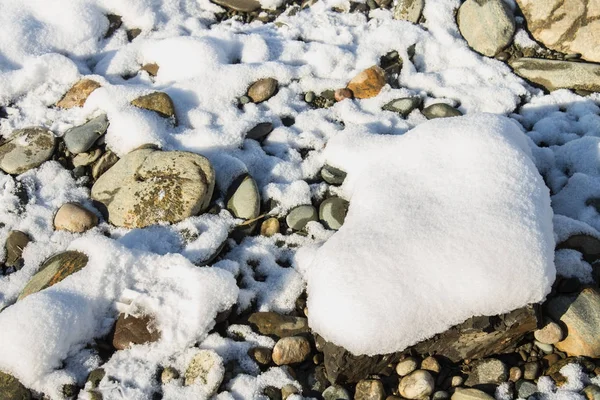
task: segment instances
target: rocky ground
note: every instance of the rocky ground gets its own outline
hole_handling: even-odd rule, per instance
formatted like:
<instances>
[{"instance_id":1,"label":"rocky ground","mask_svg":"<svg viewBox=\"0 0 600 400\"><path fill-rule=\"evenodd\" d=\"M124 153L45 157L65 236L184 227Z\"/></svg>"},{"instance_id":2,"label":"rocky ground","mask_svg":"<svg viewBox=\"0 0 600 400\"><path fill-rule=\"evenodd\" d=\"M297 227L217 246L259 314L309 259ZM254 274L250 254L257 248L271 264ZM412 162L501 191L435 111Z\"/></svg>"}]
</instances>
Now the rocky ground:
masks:
<instances>
[{"instance_id":1,"label":"rocky ground","mask_svg":"<svg viewBox=\"0 0 600 400\"><path fill-rule=\"evenodd\" d=\"M600 400L600 269L600 235L597 229L598 191L585 179L577 185L591 188L582 199L578 192L568 201L559 196L579 173L594 177L597 172L573 162L559 168L565 174L557 176L545 161L566 142L568 135L588 136L584 126L575 125L585 119L598 129L588 135L597 138L600 125L597 121L600 83L598 7L591 1L575 5L560 1L520 0L511 5L500 0L466 0L451 17L472 51L504 63L531 85L516 108L507 113L524 126L538 149L536 164L552 193L555 212L572 221L558 220L566 227L557 233L557 278L546 301L497 316L476 317L398 353L359 357L323 339L309 328L305 288L294 270L294 250L312 240L324 240L342 226L350 203L339 192L347 173L317 160L302 180L311 187L301 204L282 208L286 195L269 197L266 182L251 175L253 167L219 182L224 166L208 156L147 143L123 153L106 140L111 116L102 112L59 133L45 125L12 129L19 121L20 105L16 98L0 106L0 122L6 126L0 139L1 201L7 212L0 224L5 242L0 265L5 286L0 288L0 316L25 299L91 267L90 256L65 244L86 233L126 242L128 233L161 256L172 251L170 241L198 268L218 264L235 275L237 286L247 294L213 312L216 320L198 342L170 364L161 358L138 398L190 398L166 388L201 387L201 397L270 399L321 398L328 400L413 399L492 400L557 398ZM120 305L115 305L107 328L84 347L90 356L81 368L69 367L70 358L52 369L74 371L55 392L44 392L42 382L28 388L8 371L0 373L0 399L61 398L99 399L118 398L110 387L127 387L126 374L113 365L119 363L118 354L137 346L157 342L168 333L160 331L159 318L151 313L129 313L127 291L119 291ZM295 105L311 112L325 112L343 102L377 98L384 88L401 89L398 77L409 61L421 57L414 45L405 52L387 51L378 62L342 84L318 90L296 90ZM264 11L256 0L220 0L214 23L285 25L285 20L320 3L314 1L292 2ZM387 99L377 109L403 121L410 115L418 121L459 116L467 111L460 104L422 92ZM369 1L332 12L364 15L366 24L377 9L414 24L425 24L424 0ZM133 98L128 105L153 113L151 118L175 130L180 125L177 102L165 91L158 90ZM244 133L247 145L282 154L269 139L277 129L293 128L301 113L291 113L253 124ZM254 80L239 97L230 99L238 111L265 104L288 90L277 78L268 77ZM98 79L82 77L47 108L58 114L81 108L103 84ZM142 30L124 26L120 16L111 14L103 40L120 34L133 44ZM139 70L121 77L125 83L139 75L150 81L160 74L161 64L144 63ZM39 186L53 177L69 185L69 195L54 197ZM52 221L49 230L67 235L53 241L36 230L35 219ZM292 157L299 165L320 149L311 145L295 147ZM152 230L160 223L174 224L177 236L153 236ZM289 283L284 299L269 300L269 289ZM242 374L255 377L258 382L245 389ZM535 114L536 101L554 113ZM164 251L151 242L158 237L166 242ZM572 199L588 211L577 214ZM544 97L544 93L562 89L556 97ZM203 232L213 232L209 241L203 242ZM331 123L343 130L343 118ZM243 267L229 267L230 263L242 260ZM16 229L19 219L30 221ZM574 125L561 125L561 117ZM43 181L34 170L50 178ZM224 348L235 348L235 357Z\"/></svg>"}]
</instances>

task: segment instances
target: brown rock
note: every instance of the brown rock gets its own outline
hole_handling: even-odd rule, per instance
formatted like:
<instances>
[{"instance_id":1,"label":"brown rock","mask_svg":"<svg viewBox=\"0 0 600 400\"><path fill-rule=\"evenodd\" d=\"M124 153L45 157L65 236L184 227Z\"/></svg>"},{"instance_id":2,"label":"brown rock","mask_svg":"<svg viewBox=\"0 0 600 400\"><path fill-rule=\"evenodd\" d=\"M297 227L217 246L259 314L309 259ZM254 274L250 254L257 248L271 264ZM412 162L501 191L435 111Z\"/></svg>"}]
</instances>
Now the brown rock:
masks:
<instances>
[{"instance_id":1,"label":"brown rock","mask_svg":"<svg viewBox=\"0 0 600 400\"><path fill-rule=\"evenodd\" d=\"M107 31L104 36L104 38L108 38L112 36L117 29L121 27L122 23L122 17L118 15L112 14L111 14L106 15L106 16L108 20L109 24Z\"/></svg>"},{"instance_id":2,"label":"brown rock","mask_svg":"<svg viewBox=\"0 0 600 400\"><path fill-rule=\"evenodd\" d=\"M98 82L90 79L83 79L74 84L60 101L55 105L59 107L64 108L82 107L89 96L92 92L101 86Z\"/></svg>"},{"instance_id":3,"label":"brown rock","mask_svg":"<svg viewBox=\"0 0 600 400\"><path fill-rule=\"evenodd\" d=\"M337 89L334 94L334 97L337 102L347 99L351 99L353 96L353 94L351 90L347 88L343 88L341 89Z\"/></svg>"},{"instance_id":4,"label":"brown rock","mask_svg":"<svg viewBox=\"0 0 600 400\"><path fill-rule=\"evenodd\" d=\"M273 362L278 365L283 365L299 363L306 360L310 354L311 350L309 341L306 338L298 336L293 336L291 337L285 337L279 340L275 345L272 355Z\"/></svg>"},{"instance_id":5,"label":"brown rock","mask_svg":"<svg viewBox=\"0 0 600 400\"><path fill-rule=\"evenodd\" d=\"M421 369L430 371L431 372L438 373L441 371L441 367L438 361L435 357L431 356L429 356L422 361L421 365Z\"/></svg>"},{"instance_id":6,"label":"brown rock","mask_svg":"<svg viewBox=\"0 0 600 400\"><path fill-rule=\"evenodd\" d=\"M158 332L154 326L154 321L152 317L146 315L138 317L122 313L120 314L115 326L115 330L112 343L114 347L118 350L126 349L132 345L156 342L160 337L160 332Z\"/></svg>"},{"instance_id":7,"label":"brown rock","mask_svg":"<svg viewBox=\"0 0 600 400\"><path fill-rule=\"evenodd\" d=\"M264 347L254 347L248 350L248 354L253 360L262 365L267 365L271 363L272 359L272 350L268 348Z\"/></svg>"},{"instance_id":8,"label":"brown rock","mask_svg":"<svg viewBox=\"0 0 600 400\"><path fill-rule=\"evenodd\" d=\"M26 233L16 230L10 232L6 240L5 247L6 254L6 258L5 265L8 267L14 267L19 268L21 264L22 253L24 249L30 241L30 239Z\"/></svg>"},{"instance_id":9,"label":"brown rock","mask_svg":"<svg viewBox=\"0 0 600 400\"><path fill-rule=\"evenodd\" d=\"M152 76L156 76L158 72L159 68L159 65L155 63L150 63L143 65L141 68L141 70L148 72L148 74Z\"/></svg>"},{"instance_id":10,"label":"brown rock","mask_svg":"<svg viewBox=\"0 0 600 400\"><path fill-rule=\"evenodd\" d=\"M32 397L30 392L21 382L11 375L0 371L0 399L5 400L30 400Z\"/></svg>"},{"instance_id":11,"label":"brown rock","mask_svg":"<svg viewBox=\"0 0 600 400\"><path fill-rule=\"evenodd\" d=\"M377 66L373 66L363 71L357 75L348 83L347 88L351 90L355 98L361 99L370 98L377 96L386 83L384 70Z\"/></svg>"},{"instance_id":12,"label":"brown rock","mask_svg":"<svg viewBox=\"0 0 600 400\"><path fill-rule=\"evenodd\" d=\"M274 335L278 337L287 337L309 332L308 322L306 318L282 315L274 312L258 312L253 314L249 317L248 322L255 326L262 335Z\"/></svg>"},{"instance_id":13,"label":"brown rock","mask_svg":"<svg viewBox=\"0 0 600 400\"><path fill-rule=\"evenodd\" d=\"M67 203L60 207L54 219L54 225L56 230L65 230L70 232L81 233L86 231L98 225L98 219L96 215L90 211L86 209L79 203Z\"/></svg>"},{"instance_id":14,"label":"brown rock","mask_svg":"<svg viewBox=\"0 0 600 400\"><path fill-rule=\"evenodd\" d=\"M156 112L159 115L164 118L173 118L176 124L176 118L174 105L171 98L167 94L163 92L155 92L150 94L139 97L133 100L131 104L139 108L141 108Z\"/></svg>"},{"instance_id":15,"label":"brown rock","mask_svg":"<svg viewBox=\"0 0 600 400\"><path fill-rule=\"evenodd\" d=\"M259 103L265 101L274 96L277 91L278 87L278 81L273 78L265 78L257 81L252 84L248 89L247 96L255 103Z\"/></svg>"},{"instance_id":16,"label":"brown rock","mask_svg":"<svg viewBox=\"0 0 600 400\"><path fill-rule=\"evenodd\" d=\"M262 223L260 231L262 236L270 237L278 233L279 233L280 228L280 224L278 219L273 217L274 218L269 218Z\"/></svg>"}]
</instances>

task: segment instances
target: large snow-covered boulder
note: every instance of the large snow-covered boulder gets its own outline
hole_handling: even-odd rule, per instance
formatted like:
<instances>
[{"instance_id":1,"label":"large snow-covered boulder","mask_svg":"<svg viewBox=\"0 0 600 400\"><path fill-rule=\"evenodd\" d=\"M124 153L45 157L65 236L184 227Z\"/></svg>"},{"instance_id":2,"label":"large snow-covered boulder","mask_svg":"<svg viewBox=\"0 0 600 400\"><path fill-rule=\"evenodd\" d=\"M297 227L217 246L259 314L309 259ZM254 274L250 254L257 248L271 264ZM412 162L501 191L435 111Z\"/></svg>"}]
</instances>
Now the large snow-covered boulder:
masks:
<instances>
[{"instance_id":1,"label":"large snow-covered boulder","mask_svg":"<svg viewBox=\"0 0 600 400\"><path fill-rule=\"evenodd\" d=\"M555 277L553 227L549 193L532 160L526 137L516 123L504 117L485 114L428 121L402 136L384 136L350 131L339 134L329 142L326 151L327 163L348 173L342 189L351 203L344 225L319 250L302 252L297 259L307 279L309 324L316 333L353 353L370 355L396 352L446 330L472 316L501 314L544 299Z\"/></svg>"}]
</instances>

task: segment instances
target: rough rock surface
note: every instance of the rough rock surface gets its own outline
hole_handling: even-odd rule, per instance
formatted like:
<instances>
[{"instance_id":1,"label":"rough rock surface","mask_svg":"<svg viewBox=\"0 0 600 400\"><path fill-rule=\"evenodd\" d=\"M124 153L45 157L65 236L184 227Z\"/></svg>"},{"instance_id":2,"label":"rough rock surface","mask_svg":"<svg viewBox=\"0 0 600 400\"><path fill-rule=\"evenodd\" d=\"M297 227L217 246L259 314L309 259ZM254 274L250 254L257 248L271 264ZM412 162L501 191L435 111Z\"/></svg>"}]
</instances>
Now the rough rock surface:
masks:
<instances>
[{"instance_id":1,"label":"rough rock surface","mask_svg":"<svg viewBox=\"0 0 600 400\"><path fill-rule=\"evenodd\" d=\"M14 377L1 371L0 372L0 398L4 400L27 400L31 399L31 394L29 390L24 386Z\"/></svg>"},{"instance_id":2,"label":"rough rock surface","mask_svg":"<svg viewBox=\"0 0 600 400\"><path fill-rule=\"evenodd\" d=\"M308 322L306 318L283 315L273 312L258 312L253 314L249 317L248 322L255 326L262 335L274 335L278 337L287 337L309 332Z\"/></svg>"},{"instance_id":3,"label":"rough rock surface","mask_svg":"<svg viewBox=\"0 0 600 400\"><path fill-rule=\"evenodd\" d=\"M384 70L376 65L361 72L357 75L348 83L347 88L351 90L355 98L364 99L377 96L386 83Z\"/></svg>"},{"instance_id":4,"label":"rough rock surface","mask_svg":"<svg viewBox=\"0 0 600 400\"><path fill-rule=\"evenodd\" d=\"M521 58L514 61L510 64L516 74L534 83L543 87L549 91L552 91L563 88L579 90L600 91L600 64L575 62L555 60L536 59L532 58Z\"/></svg>"},{"instance_id":5,"label":"rough rock surface","mask_svg":"<svg viewBox=\"0 0 600 400\"><path fill-rule=\"evenodd\" d=\"M416 24L419 20L424 6L425 0L399 0L396 4L394 11L394 18L396 19L409 21Z\"/></svg>"},{"instance_id":6,"label":"rough rock surface","mask_svg":"<svg viewBox=\"0 0 600 400\"><path fill-rule=\"evenodd\" d=\"M132 100L131 104L139 108L141 108L156 112L159 115L164 118L172 118L176 121L175 107L172 100L166 93L162 92L155 92L140 97Z\"/></svg>"},{"instance_id":7,"label":"rough rock surface","mask_svg":"<svg viewBox=\"0 0 600 400\"><path fill-rule=\"evenodd\" d=\"M73 85L60 101L56 104L58 107L65 108L82 107L85 103L90 94L95 90L101 86L98 82L90 79L82 79Z\"/></svg>"}]
</instances>

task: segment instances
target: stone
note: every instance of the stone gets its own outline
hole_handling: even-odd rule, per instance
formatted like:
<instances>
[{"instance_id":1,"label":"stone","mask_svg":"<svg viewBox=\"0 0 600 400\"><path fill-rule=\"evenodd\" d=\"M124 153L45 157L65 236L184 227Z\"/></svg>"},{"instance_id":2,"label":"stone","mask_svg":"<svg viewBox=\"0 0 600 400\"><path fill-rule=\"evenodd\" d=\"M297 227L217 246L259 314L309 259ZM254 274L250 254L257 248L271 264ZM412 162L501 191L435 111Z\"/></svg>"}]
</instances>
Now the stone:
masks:
<instances>
[{"instance_id":1,"label":"stone","mask_svg":"<svg viewBox=\"0 0 600 400\"><path fill-rule=\"evenodd\" d=\"M111 151L109 150L104 153L100 157L92 166L92 178L97 179L119 161L119 158Z\"/></svg>"},{"instance_id":2,"label":"stone","mask_svg":"<svg viewBox=\"0 0 600 400\"><path fill-rule=\"evenodd\" d=\"M590 43L596 43L600 34L600 8L596 0L579 0L575 1L553 0L544 1L526 0L516 0L527 22L528 29L535 39L539 41L549 48L566 54L573 53L580 53L585 60L600 62L600 49L596 46L590 45Z\"/></svg>"},{"instance_id":3,"label":"stone","mask_svg":"<svg viewBox=\"0 0 600 400\"><path fill-rule=\"evenodd\" d=\"M337 385L332 385L327 388L323 391L322 396L324 400L352 400L352 398L346 389L341 386Z\"/></svg>"},{"instance_id":4,"label":"stone","mask_svg":"<svg viewBox=\"0 0 600 400\"><path fill-rule=\"evenodd\" d=\"M142 33L142 30L139 28L133 28L126 31L127 37L129 42L133 41L136 38Z\"/></svg>"},{"instance_id":5,"label":"stone","mask_svg":"<svg viewBox=\"0 0 600 400\"><path fill-rule=\"evenodd\" d=\"M300 336L292 336L290 337L285 337L278 340L273 349L272 358L275 363L279 366L284 365L299 363L306 360L309 357L311 350L309 341L305 338Z\"/></svg>"},{"instance_id":6,"label":"stone","mask_svg":"<svg viewBox=\"0 0 600 400\"><path fill-rule=\"evenodd\" d=\"M151 76L153 76L153 77L157 75L159 70L159 65L155 63L146 63L148 64L144 64L140 69L140 70L145 71Z\"/></svg>"},{"instance_id":7,"label":"stone","mask_svg":"<svg viewBox=\"0 0 600 400\"><path fill-rule=\"evenodd\" d=\"M261 227L260 232L262 236L270 237L280 232L280 224L278 219L274 217L265 220L261 225Z\"/></svg>"},{"instance_id":8,"label":"stone","mask_svg":"<svg viewBox=\"0 0 600 400\"><path fill-rule=\"evenodd\" d=\"M252 12L261 8L261 4L256 0L211 0L215 3L233 10L241 12Z\"/></svg>"},{"instance_id":9,"label":"stone","mask_svg":"<svg viewBox=\"0 0 600 400\"><path fill-rule=\"evenodd\" d=\"M169 95L163 92L155 92L139 97L131 101L132 105L137 107L155 112L163 118L172 118L176 125L176 119L175 108L172 100Z\"/></svg>"},{"instance_id":10,"label":"stone","mask_svg":"<svg viewBox=\"0 0 600 400\"><path fill-rule=\"evenodd\" d=\"M542 343L536 340L534 340L534 345L535 343L536 347L540 349L543 353L548 354L552 353L554 349L552 345L548 344Z\"/></svg>"},{"instance_id":11,"label":"stone","mask_svg":"<svg viewBox=\"0 0 600 400\"><path fill-rule=\"evenodd\" d=\"M268 386L263 389L264 396L265 394L269 400L282 400L282 397L281 390L273 386Z\"/></svg>"},{"instance_id":12,"label":"stone","mask_svg":"<svg viewBox=\"0 0 600 400\"><path fill-rule=\"evenodd\" d=\"M8 141L0 145L0 169L9 174L13 174L17 175L39 166L52 157L55 146L55 138L53 133L45 128L37 127L16 130Z\"/></svg>"},{"instance_id":13,"label":"stone","mask_svg":"<svg viewBox=\"0 0 600 400\"><path fill-rule=\"evenodd\" d=\"M534 331L534 336L536 340L542 343L547 344L554 344L562 340L564 336L561 327L556 323L550 320L546 320L545 325L540 329Z\"/></svg>"},{"instance_id":14,"label":"stone","mask_svg":"<svg viewBox=\"0 0 600 400\"><path fill-rule=\"evenodd\" d=\"M379 380L375 379L368 379L366 380L362 380L357 383L355 390L354 400L385 400L385 391L383 383Z\"/></svg>"},{"instance_id":15,"label":"stone","mask_svg":"<svg viewBox=\"0 0 600 400\"><path fill-rule=\"evenodd\" d=\"M290 396L295 394L299 394L300 392L298 388L292 384L285 384L281 389L281 394L282 400L287 400Z\"/></svg>"},{"instance_id":16,"label":"stone","mask_svg":"<svg viewBox=\"0 0 600 400\"><path fill-rule=\"evenodd\" d=\"M350 89L346 88L341 88L343 89L337 89L334 94L334 99L338 102L342 101L346 99L352 99L353 95L353 93Z\"/></svg>"},{"instance_id":17,"label":"stone","mask_svg":"<svg viewBox=\"0 0 600 400\"><path fill-rule=\"evenodd\" d=\"M417 24L421 16L422 11L424 7L425 0L398 0L395 5L393 13L393 17L398 20L404 20Z\"/></svg>"},{"instance_id":18,"label":"stone","mask_svg":"<svg viewBox=\"0 0 600 400\"><path fill-rule=\"evenodd\" d=\"M0 371L0 398L3 400L30 400L32 397L31 392L17 379L11 375Z\"/></svg>"},{"instance_id":19,"label":"stone","mask_svg":"<svg viewBox=\"0 0 600 400\"><path fill-rule=\"evenodd\" d=\"M316 96L314 92L310 91L306 93L305 92L304 98L305 102L310 103L312 103L315 99Z\"/></svg>"},{"instance_id":20,"label":"stone","mask_svg":"<svg viewBox=\"0 0 600 400\"><path fill-rule=\"evenodd\" d=\"M545 371L545 375L550 376L559 386L567 381L567 378L560 373L560 370L567 365L572 364L578 364L583 367L583 370L589 372L593 371L595 369L595 365L593 362L589 361L582 357L567 357L556 362L552 365Z\"/></svg>"},{"instance_id":21,"label":"stone","mask_svg":"<svg viewBox=\"0 0 600 400\"><path fill-rule=\"evenodd\" d=\"M60 101L56 103L56 106L66 109L76 107L83 107L87 99L92 92L102 86L97 82L90 79L82 79L73 85Z\"/></svg>"},{"instance_id":22,"label":"stone","mask_svg":"<svg viewBox=\"0 0 600 400\"><path fill-rule=\"evenodd\" d=\"M519 381L522 377L522 371L520 367L514 366L515 367L511 367L509 371L509 379L511 382L515 382Z\"/></svg>"},{"instance_id":23,"label":"stone","mask_svg":"<svg viewBox=\"0 0 600 400\"><path fill-rule=\"evenodd\" d=\"M431 397L432 400L446 400L450 398L450 396L448 392L440 390L433 393L433 394Z\"/></svg>"},{"instance_id":24,"label":"stone","mask_svg":"<svg viewBox=\"0 0 600 400\"><path fill-rule=\"evenodd\" d=\"M109 124L106 114L103 114L94 118L82 125L70 129L64 134L63 139L68 150L72 153L76 154L83 153L89 150L101 136L105 134L109 125Z\"/></svg>"},{"instance_id":25,"label":"stone","mask_svg":"<svg viewBox=\"0 0 600 400\"><path fill-rule=\"evenodd\" d=\"M106 209L109 222L117 226L129 228L141 228L162 222L175 223L206 210L211 200L215 182L215 175L211 163L204 157L194 153L179 151L166 152L145 148L127 154L97 179L91 190L91 197L102 204Z\"/></svg>"},{"instance_id":26,"label":"stone","mask_svg":"<svg viewBox=\"0 0 600 400\"><path fill-rule=\"evenodd\" d=\"M64 230L76 233L82 233L98 225L98 218L95 214L88 210L78 203L66 203L60 207L54 218L54 226L56 230Z\"/></svg>"},{"instance_id":27,"label":"stone","mask_svg":"<svg viewBox=\"0 0 600 400\"><path fill-rule=\"evenodd\" d=\"M588 400L600 400L600 387L596 385L592 384L587 386L583 389L582 393L586 398Z\"/></svg>"},{"instance_id":28,"label":"stone","mask_svg":"<svg viewBox=\"0 0 600 400\"><path fill-rule=\"evenodd\" d=\"M592 236L584 234L577 234L571 236L566 240L558 244L556 248L559 249L563 249L567 248L576 250L582 253L584 258L588 263L592 263L600 258L600 240Z\"/></svg>"},{"instance_id":29,"label":"stone","mask_svg":"<svg viewBox=\"0 0 600 400\"><path fill-rule=\"evenodd\" d=\"M561 358L558 354L554 353L546 355L542 358L542 360L546 368L548 368L555 364L557 362L561 360Z\"/></svg>"},{"instance_id":30,"label":"stone","mask_svg":"<svg viewBox=\"0 0 600 400\"><path fill-rule=\"evenodd\" d=\"M114 334L112 342L114 349L121 350L128 348L132 345L142 344L156 342L160 337L160 333L154 325L154 318L148 315L136 316L121 313L116 321Z\"/></svg>"},{"instance_id":31,"label":"stone","mask_svg":"<svg viewBox=\"0 0 600 400\"><path fill-rule=\"evenodd\" d=\"M515 32L515 23L512 12L503 0L467 0L460 7L457 14L457 21L460 32L472 49L486 56L492 57L509 45L512 41L513 36Z\"/></svg>"},{"instance_id":32,"label":"stone","mask_svg":"<svg viewBox=\"0 0 600 400\"><path fill-rule=\"evenodd\" d=\"M441 367L438 361L435 357L431 356L429 356L422 361L421 365L421 369L430 371L431 372L438 373L441 371Z\"/></svg>"},{"instance_id":33,"label":"stone","mask_svg":"<svg viewBox=\"0 0 600 400\"><path fill-rule=\"evenodd\" d=\"M338 230L343 224L348 211L349 203L345 200L335 196L326 199L320 204L319 211L319 218L326 228L334 230Z\"/></svg>"},{"instance_id":34,"label":"stone","mask_svg":"<svg viewBox=\"0 0 600 400\"><path fill-rule=\"evenodd\" d=\"M512 61L510 64L516 74L549 91L553 91L562 88L580 90L587 90L593 92L600 91L600 64L553 60L529 58L519 58Z\"/></svg>"},{"instance_id":35,"label":"stone","mask_svg":"<svg viewBox=\"0 0 600 400\"><path fill-rule=\"evenodd\" d=\"M235 179L228 191L227 209L237 218L248 220L257 218L260 212L260 194L255 181L250 175L245 174Z\"/></svg>"},{"instance_id":36,"label":"stone","mask_svg":"<svg viewBox=\"0 0 600 400\"><path fill-rule=\"evenodd\" d=\"M428 120L438 118L446 118L450 117L461 116L462 114L460 111L449 105L444 103L436 103L424 108L422 111L422 113Z\"/></svg>"},{"instance_id":37,"label":"stone","mask_svg":"<svg viewBox=\"0 0 600 400\"><path fill-rule=\"evenodd\" d=\"M351 90L355 98L360 99L372 98L378 95L382 88L386 85L385 74L384 70L377 66L373 66L361 72L357 75L348 83L347 88Z\"/></svg>"},{"instance_id":38,"label":"stone","mask_svg":"<svg viewBox=\"0 0 600 400\"><path fill-rule=\"evenodd\" d=\"M162 370L161 375L161 381L163 384L167 384L179 378L179 373L175 368L168 366Z\"/></svg>"},{"instance_id":39,"label":"stone","mask_svg":"<svg viewBox=\"0 0 600 400\"><path fill-rule=\"evenodd\" d=\"M318 221L318 214L316 209L311 205L301 205L292 209L289 213L286 218L286 222L288 226L293 230L298 231L304 229L307 223L313 221Z\"/></svg>"},{"instance_id":40,"label":"stone","mask_svg":"<svg viewBox=\"0 0 600 400\"><path fill-rule=\"evenodd\" d=\"M65 251L51 257L44 261L39 270L29 281L17 299L21 300L27 296L40 291L62 281L70 275L75 273L87 266L88 258L85 254L75 251Z\"/></svg>"},{"instance_id":41,"label":"stone","mask_svg":"<svg viewBox=\"0 0 600 400\"><path fill-rule=\"evenodd\" d=\"M502 361L492 358L480 360L473 363L470 375L468 377L465 383L466 386L479 388L482 389L487 388L491 385L496 385L508 381L508 368Z\"/></svg>"},{"instance_id":42,"label":"stone","mask_svg":"<svg viewBox=\"0 0 600 400\"><path fill-rule=\"evenodd\" d=\"M265 137L272 132L274 128L272 123L268 122L262 122L253 127L250 131L247 132L246 137L248 139L253 139L259 141Z\"/></svg>"},{"instance_id":43,"label":"stone","mask_svg":"<svg viewBox=\"0 0 600 400\"><path fill-rule=\"evenodd\" d=\"M25 248L30 241L29 236L23 232L16 230L12 230L8 235L5 244L6 257L5 264L8 267L14 267L18 269L22 266L22 253Z\"/></svg>"},{"instance_id":44,"label":"stone","mask_svg":"<svg viewBox=\"0 0 600 400\"><path fill-rule=\"evenodd\" d=\"M495 398L482 391L477 389L469 388L457 388L452 396L451 395L451 400L495 400Z\"/></svg>"},{"instance_id":45,"label":"stone","mask_svg":"<svg viewBox=\"0 0 600 400\"><path fill-rule=\"evenodd\" d=\"M248 89L247 94L250 99L255 103L259 103L265 101L269 99L277 93L278 87L278 81L273 78L263 78L253 83Z\"/></svg>"},{"instance_id":46,"label":"stone","mask_svg":"<svg viewBox=\"0 0 600 400\"><path fill-rule=\"evenodd\" d=\"M523 399L527 399L532 395L538 391L537 389L537 385L531 382L524 380L520 380L515 384L515 388L517 392L519 398Z\"/></svg>"},{"instance_id":47,"label":"stone","mask_svg":"<svg viewBox=\"0 0 600 400\"><path fill-rule=\"evenodd\" d=\"M421 399L427 397L433 393L435 386L435 381L430 372L423 370L416 370L401 379L398 388L399 394L406 399Z\"/></svg>"},{"instance_id":48,"label":"stone","mask_svg":"<svg viewBox=\"0 0 600 400\"><path fill-rule=\"evenodd\" d=\"M413 357L407 357L399 362L396 366L396 370L395 368L397 374L402 377L407 375L418 369L419 364L418 366L418 361Z\"/></svg>"},{"instance_id":49,"label":"stone","mask_svg":"<svg viewBox=\"0 0 600 400\"><path fill-rule=\"evenodd\" d=\"M102 368L98 368L92 371L91 371L87 379L87 381L93 389L98 388L99 384L106 374L104 369Z\"/></svg>"},{"instance_id":50,"label":"stone","mask_svg":"<svg viewBox=\"0 0 600 400\"><path fill-rule=\"evenodd\" d=\"M595 358L600 356L600 294L594 288L585 288L576 296L560 296L550 299L547 303L547 312L550 317L556 321L560 320L567 330L565 339L555 344L556 348L572 356L585 356Z\"/></svg>"},{"instance_id":51,"label":"stone","mask_svg":"<svg viewBox=\"0 0 600 400\"><path fill-rule=\"evenodd\" d=\"M279 337L288 337L310 332L307 318L283 315L273 312L256 312L249 317L248 322L253 326L263 335L273 335Z\"/></svg>"},{"instance_id":52,"label":"stone","mask_svg":"<svg viewBox=\"0 0 600 400\"><path fill-rule=\"evenodd\" d=\"M422 101L420 97L408 97L402 98L395 99L385 104L381 109L387 111L395 112L399 114L403 117L408 116L413 110L417 108L421 105Z\"/></svg>"},{"instance_id":53,"label":"stone","mask_svg":"<svg viewBox=\"0 0 600 400\"><path fill-rule=\"evenodd\" d=\"M112 36L117 29L121 27L122 23L122 17L118 15L112 14L111 14L106 15L106 16L108 20L109 24L107 31L104 36L104 38L108 38Z\"/></svg>"},{"instance_id":54,"label":"stone","mask_svg":"<svg viewBox=\"0 0 600 400\"><path fill-rule=\"evenodd\" d=\"M325 165L321 170L321 177L328 183L334 185L341 185L344 181L346 177L346 172L331 166Z\"/></svg>"},{"instance_id":55,"label":"stone","mask_svg":"<svg viewBox=\"0 0 600 400\"><path fill-rule=\"evenodd\" d=\"M77 154L72 160L73 165L75 168L88 166L92 164L98 160L103 154L100 148L96 148L90 152L86 152Z\"/></svg>"},{"instance_id":56,"label":"stone","mask_svg":"<svg viewBox=\"0 0 600 400\"><path fill-rule=\"evenodd\" d=\"M541 373L541 369L539 364L537 363L539 362L528 362L523 365L523 378L527 380L534 380L538 378Z\"/></svg>"},{"instance_id":57,"label":"stone","mask_svg":"<svg viewBox=\"0 0 600 400\"><path fill-rule=\"evenodd\" d=\"M215 394L223 379L223 369L222 361L218 354L211 350L200 349L193 357L185 372L184 379L184 383L186 386L195 385L202 385L206 394L206 398L210 398L214 394Z\"/></svg>"},{"instance_id":58,"label":"stone","mask_svg":"<svg viewBox=\"0 0 600 400\"><path fill-rule=\"evenodd\" d=\"M462 386L464 382L464 378L463 377L459 375L456 375L451 378L451 387L457 387Z\"/></svg>"},{"instance_id":59,"label":"stone","mask_svg":"<svg viewBox=\"0 0 600 400\"><path fill-rule=\"evenodd\" d=\"M253 347L248 350L248 355L255 361L259 364L264 365L269 365L272 360L272 350L268 348L264 347Z\"/></svg>"}]
</instances>

